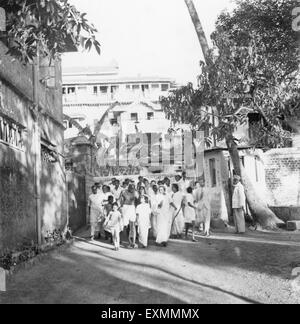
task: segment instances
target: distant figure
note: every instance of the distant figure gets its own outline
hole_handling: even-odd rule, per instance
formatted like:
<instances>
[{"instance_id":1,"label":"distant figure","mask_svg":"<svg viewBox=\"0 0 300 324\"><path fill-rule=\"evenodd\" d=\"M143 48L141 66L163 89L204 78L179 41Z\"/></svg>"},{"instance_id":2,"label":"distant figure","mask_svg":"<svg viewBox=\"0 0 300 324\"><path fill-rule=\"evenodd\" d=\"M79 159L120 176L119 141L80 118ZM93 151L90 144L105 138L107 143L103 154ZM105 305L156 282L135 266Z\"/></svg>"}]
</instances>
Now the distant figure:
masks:
<instances>
[{"instance_id":1,"label":"distant figure","mask_svg":"<svg viewBox=\"0 0 300 324\"><path fill-rule=\"evenodd\" d=\"M113 211L110 212L108 216L104 225L106 231L111 233L112 235L113 241L115 248L117 252L120 248L120 233L122 230L122 218L121 214L118 210L119 206L116 202L113 206Z\"/></svg>"},{"instance_id":2,"label":"distant figure","mask_svg":"<svg viewBox=\"0 0 300 324\"><path fill-rule=\"evenodd\" d=\"M137 190L139 191L142 187L145 188L144 179L144 177L140 176L139 175L137 186Z\"/></svg>"},{"instance_id":3,"label":"distant figure","mask_svg":"<svg viewBox=\"0 0 300 324\"><path fill-rule=\"evenodd\" d=\"M183 193L184 197L187 193L187 189L191 186L191 184L190 180L187 179L187 175L185 171L183 172L182 173L182 177L178 184L179 186L179 190Z\"/></svg>"},{"instance_id":4,"label":"distant figure","mask_svg":"<svg viewBox=\"0 0 300 324\"><path fill-rule=\"evenodd\" d=\"M232 201L232 205L233 211L234 221L236 229L236 234L244 234L246 231L245 215L246 205L246 200L244 188L242 184L241 185L241 180L240 176L236 175L233 180L234 189Z\"/></svg>"},{"instance_id":5,"label":"distant figure","mask_svg":"<svg viewBox=\"0 0 300 324\"><path fill-rule=\"evenodd\" d=\"M113 183L112 185L111 192L113 194L115 201L115 202L119 203L120 201L121 196L123 189L120 185L120 181L116 179Z\"/></svg>"},{"instance_id":6,"label":"distant figure","mask_svg":"<svg viewBox=\"0 0 300 324\"><path fill-rule=\"evenodd\" d=\"M113 210L114 204L114 198L113 196L109 196L107 204L104 205L105 216L105 220L100 224L100 229L102 229L103 227L105 234L105 239L106 241L110 239L111 241L111 243L113 243L113 239L111 233L107 231L105 231L104 226L104 224L107 219L107 218Z\"/></svg>"},{"instance_id":7,"label":"distant figure","mask_svg":"<svg viewBox=\"0 0 300 324\"><path fill-rule=\"evenodd\" d=\"M172 212L170 204L171 204L171 198L168 194L167 196L166 190L164 186L161 186L159 189L158 199L157 222L157 231L156 244L160 245L163 247L167 247L168 242L170 235L172 219Z\"/></svg>"},{"instance_id":8,"label":"distant figure","mask_svg":"<svg viewBox=\"0 0 300 324\"><path fill-rule=\"evenodd\" d=\"M149 180L145 178L144 180L145 190L148 197L150 194L150 185Z\"/></svg>"},{"instance_id":9,"label":"distant figure","mask_svg":"<svg viewBox=\"0 0 300 324\"><path fill-rule=\"evenodd\" d=\"M183 201L184 197L183 192L179 191L179 187L177 184L173 184L172 188L173 194L172 198L171 205L173 208L172 229L172 235L176 237L177 238L182 238L182 235L185 227L185 223L183 213Z\"/></svg>"},{"instance_id":10,"label":"distant figure","mask_svg":"<svg viewBox=\"0 0 300 324\"><path fill-rule=\"evenodd\" d=\"M205 236L209 236L210 234L211 215L210 200L210 195L209 190L205 185L205 181L206 180L202 179L200 181L196 183L196 187L194 191L194 200L197 208L196 213L196 226L199 226L199 230L203 230Z\"/></svg>"},{"instance_id":11,"label":"distant figure","mask_svg":"<svg viewBox=\"0 0 300 324\"><path fill-rule=\"evenodd\" d=\"M187 193L184 200L184 209L185 229L185 234L186 240L188 237L188 232L190 228L191 226L192 228L192 238L193 242L197 242L195 238L195 228L196 214L196 210L197 208L194 203L193 189L190 187L188 188L187 189Z\"/></svg>"},{"instance_id":12,"label":"distant figure","mask_svg":"<svg viewBox=\"0 0 300 324\"><path fill-rule=\"evenodd\" d=\"M138 229L139 237L139 241L143 248L147 248L148 244L148 240L149 230L151 227L151 220L150 222L151 216L151 209L148 200L145 196L141 196L140 199L140 203L137 208L136 210L137 216Z\"/></svg>"},{"instance_id":13,"label":"distant figure","mask_svg":"<svg viewBox=\"0 0 300 324\"><path fill-rule=\"evenodd\" d=\"M166 190L166 194L170 196L170 197L172 196L172 192L171 181L167 176L164 180L164 185Z\"/></svg>"},{"instance_id":14,"label":"distant figure","mask_svg":"<svg viewBox=\"0 0 300 324\"><path fill-rule=\"evenodd\" d=\"M152 214L151 220L151 224L153 236L155 239L157 236L157 222L158 212L159 198L158 187L155 185L153 185L152 190L152 192L150 192L150 203Z\"/></svg>"},{"instance_id":15,"label":"distant figure","mask_svg":"<svg viewBox=\"0 0 300 324\"><path fill-rule=\"evenodd\" d=\"M123 218L123 222L124 228L127 232L129 242L129 246L132 248L136 248L136 231L135 227L136 219L136 212L135 203L137 195L134 185L130 184L129 183L128 189L122 192L121 198L121 202Z\"/></svg>"},{"instance_id":16,"label":"distant figure","mask_svg":"<svg viewBox=\"0 0 300 324\"><path fill-rule=\"evenodd\" d=\"M92 186L92 193L89 197L88 203L89 219L91 230L91 238L92 240L96 239L96 233L99 234L99 231L98 224L103 216L103 209L101 197L99 197L96 186Z\"/></svg>"}]
</instances>

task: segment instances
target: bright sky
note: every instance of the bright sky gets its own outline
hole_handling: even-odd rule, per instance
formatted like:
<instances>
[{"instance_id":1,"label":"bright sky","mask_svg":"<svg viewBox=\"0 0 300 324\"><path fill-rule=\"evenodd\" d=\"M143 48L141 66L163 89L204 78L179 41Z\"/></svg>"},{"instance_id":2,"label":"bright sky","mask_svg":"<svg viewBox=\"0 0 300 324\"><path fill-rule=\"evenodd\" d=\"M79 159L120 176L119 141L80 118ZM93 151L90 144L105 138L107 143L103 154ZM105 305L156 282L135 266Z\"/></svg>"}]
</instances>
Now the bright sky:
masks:
<instances>
[{"instance_id":1,"label":"bright sky","mask_svg":"<svg viewBox=\"0 0 300 324\"><path fill-rule=\"evenodd\" d=\"M94 51L87 54L67 54L63 60L63 66L75 66L79 65L96 66L102 66L114 60L118 62L120 69L120 74L124 76L135 76L139 74L145 76L160 76L173 78L179 83L195 82L199 69L199 62L202 58L202 52L192 22L185 4L184 0L69 0L81 11L87 13L90 21L94 23L99 31L99 39L102 49L102 54L100 58ZM193 0L196 6L205 31L208 37L213 31L216 18L226 8L230 9L233 5L231 0Z\"/></svg>"}]
</instances>

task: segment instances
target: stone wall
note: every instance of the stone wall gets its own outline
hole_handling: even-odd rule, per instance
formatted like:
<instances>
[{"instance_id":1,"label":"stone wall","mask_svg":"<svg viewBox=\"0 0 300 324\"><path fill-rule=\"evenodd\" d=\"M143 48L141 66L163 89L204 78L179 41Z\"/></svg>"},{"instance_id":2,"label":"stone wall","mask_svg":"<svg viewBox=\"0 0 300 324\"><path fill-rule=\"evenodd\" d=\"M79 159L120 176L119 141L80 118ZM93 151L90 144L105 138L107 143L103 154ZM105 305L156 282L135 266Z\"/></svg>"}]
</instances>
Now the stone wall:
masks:
<instances>
[{"instance_id":1,"label":"stone wall","mask_svg":"<svg viewBox=\"0 0 300 324\"><path fill-rule=\"evenodd\" d=\"M276 207L300 206L300 149L292 148L285 149L271 150L265 153L264 160L266 176L266 181L269 194L270 205Z\"/></svg>"}]
</instances>

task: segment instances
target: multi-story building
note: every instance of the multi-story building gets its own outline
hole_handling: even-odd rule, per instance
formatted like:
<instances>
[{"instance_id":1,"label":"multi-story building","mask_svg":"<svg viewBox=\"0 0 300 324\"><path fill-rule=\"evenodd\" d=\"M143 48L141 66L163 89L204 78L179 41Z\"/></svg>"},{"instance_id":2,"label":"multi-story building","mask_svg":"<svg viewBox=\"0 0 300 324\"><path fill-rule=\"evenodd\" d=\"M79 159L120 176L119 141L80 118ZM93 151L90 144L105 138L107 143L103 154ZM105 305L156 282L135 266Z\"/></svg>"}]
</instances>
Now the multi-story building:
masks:
<instances>
[{"instance_id":1,"label":"multi-story building","mask_svg":"<svg viewBox=\"0 0 300 324\"><path fill-rule=\"evenodd\" d=\"M169 91L175 87L174 81L168 78L154 77L135 77L127 78L119 76L119 69L116 63L106 67L74 68L65 68L63 71L63 93L64 113L78 123L83 127L89 126L94 133L95 127L103 117L110 122L100 130L109 136L113 131L113 127L109 127L109 123L114 126L117 122L121 125L124 136L128 134L135 133L137 129L143 132L166 133L170 125L170 121L166 119L165 115L159 103L159 97L168 95ZM70 121L65 120L65 125L66 129L65 136L66 139L78 136L78 130Z\"/></svg>"},{"instance_id":2,"label":"multi-story building","mask_svg":"<svg viewBox=\"0 0 300 324\"><path fill-rule=\"evenodd\" d=\"M110 66L104 67L89 67L65 68L63 71L63 100L65 119L65 134L66 146L79 135L79 130L85 129L91 134L95 136L97 144L101 146L106 146L105 139L113 138L118 133L121 137L120 146L125 143L127 146L134 145L130 136L138 133L147 134L160 134L161 138L168 134L171 125L171 121L167 119L165 114L159 102L160 97L164 96L168 96L171 90L176 88L176 85L172 79L159 77L120 77L118 65L113 62ZM160 167L149 168L152 170L163 172L171 169L162 163ZM177 165L174 168L182 167ZM112 163L116 163L116 158Z\"/></svg>"}]
</instances>

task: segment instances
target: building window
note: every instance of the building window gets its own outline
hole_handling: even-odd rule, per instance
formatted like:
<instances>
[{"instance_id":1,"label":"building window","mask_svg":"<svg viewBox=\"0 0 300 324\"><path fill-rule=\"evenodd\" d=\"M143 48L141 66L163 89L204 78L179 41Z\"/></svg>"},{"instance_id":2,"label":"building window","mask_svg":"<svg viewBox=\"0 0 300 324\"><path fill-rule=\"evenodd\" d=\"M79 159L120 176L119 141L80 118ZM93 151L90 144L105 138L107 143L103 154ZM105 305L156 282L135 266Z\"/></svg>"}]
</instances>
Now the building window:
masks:
<instances>
[{"instance_id":1,"label":"building window","mask_svg":"<svg viewBox=\"0 0 300 324\"><path fill-rule=\"evenodd\" d=\"M133 85L132 88L134 91L139 90L140 89L140 85Z\"/></svg>"},{"instance_id":2,"label":"building window","mask_svg":"<svg viewBox=\"0 0 300 324\"><path fill-rule=\"evenodd\" d=\"M100 86L100 90L101 94L107 94L108 90L108 86Z\"/></svg>"},{"instance_id":3,"label":"building window","mask_svg":"<svg viewBox=\"0 0 300 324\"><path fill-rule=\"evenodd\" d=\"M67 92L65 87L63 87L62 92L64 96L66 93Z\"/></svg>"},{"instance_id":4,"label":"building window","mask_svg":"<svg viewBox=\"0 0 300 324\"><path fill-rule=\"evenodd\" d=\"M126 85L126 90L131 90L131 85Z\"/></svg>"},{"instance_id":5,"label":"building window","mask_svg":"<svg viewBox=\"0 0 300 324\"><path fill-rule=\"evenodd\" d=\"M147 120L153 120L154 118L154 113L153 112L149 112L148 114L147 112Z\"/></svg>"},{"instance_id":6,"label":"building window","mask_svg":"<svg viewBox=\"0 0 300 324\"><path fill-rule=\"evenodd\" d=\"M118 91L119 87L120 86L111 86L111 93L116 93L114 92Z\"/></svg>"},{"instance_id":7,"label":"building window","mask_svg":"<svg viewBox=\"0 0 300 324\"><path fill-rule=\"evenodd\" d=\"M20 126L16 124L11 120L4 117L0 116L0 141L18 148L23 149L23 133L24 127Z\"/></svg>"},{"instance_id":8,"label":"building window","mask_svg":"<svg viewBox=\"0 0 300 324\"><path fill-rule=\"evenodd\" d=\"M143 93L144 91L148 91L149 89L149 85L142 85L142 89Z\"/></svg>"},{"instance_id":9,"label":"building window","mask_svg":"<svg viewBox=\"0 0 300 324\"><path fill-rule=\"evenodd\" d=\"M155 90L159 89L159 84L152 84L152 89L157 89Z\"/></svg>"},{"instance_id":10,"label":"building window","mask_svg":"<svg viewBox=\"0 0 300 324\"><path fill-rule=\"evenodd\" d=\"M76 92L76 88L74 87L69 87L67 91L68 94L75 94Z\"/></svg>"},{"instance_id":11,"label":"building window","mask_svg":"<svg viewBox=\"0 0 300 324\"><path fill-rule=\"evenodd\" d=\"M169 89L169 85L167 84L162 84L161 87L161 91L164 92L168 91Z\"/></svg>"},{"instance_id":12,"label":"building window","mask_svg":"<svg viewBox=\"0 0 300 324\"><path fill-rule=\"evenodd\" d=\"M139 121L138 120L138 114L136 113L132 113L131 116L131 120L135 122Z\"/></svg>"},{"instance_id":13,"label":"building window","mask_svg":"<svg viewBox=\"0 0 300 324\"><path fill-rule=\"evenodd\" d=\"M99 87L95 86L94 85L93 90L94 95L97 95L98 93L98 88Z\"/></svg>"},{"instance_id":14,"label":"building window","mask_svg":"<svg viewBox=\"0 0 300 324\"><path fill-rule=\"evenodd\" d=\"M117 92L118 92L119 88L119 86L111 86L111 99L114 100Z\"/></svg>"},{"instance_id":15,"label":"building window","mask_svg":"<svg viewBox=\"0 0 300 324\"><path fill-rule=\"evenodd\" d=\"M211 183L211 187L214 188L217 186L217 181L216 164L216 160L214 159L210 159L209 161L210 175Z\"/></svg>"}]
</instances>

